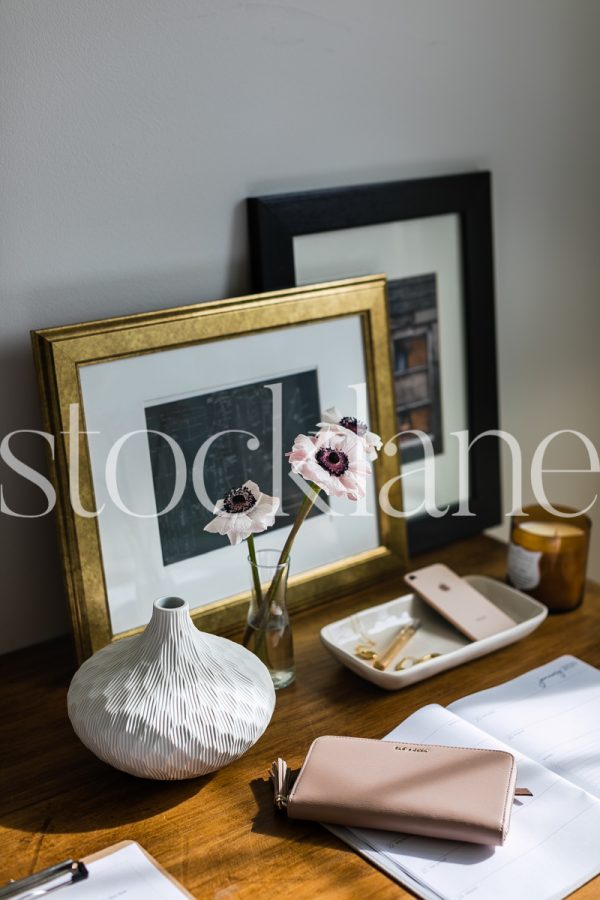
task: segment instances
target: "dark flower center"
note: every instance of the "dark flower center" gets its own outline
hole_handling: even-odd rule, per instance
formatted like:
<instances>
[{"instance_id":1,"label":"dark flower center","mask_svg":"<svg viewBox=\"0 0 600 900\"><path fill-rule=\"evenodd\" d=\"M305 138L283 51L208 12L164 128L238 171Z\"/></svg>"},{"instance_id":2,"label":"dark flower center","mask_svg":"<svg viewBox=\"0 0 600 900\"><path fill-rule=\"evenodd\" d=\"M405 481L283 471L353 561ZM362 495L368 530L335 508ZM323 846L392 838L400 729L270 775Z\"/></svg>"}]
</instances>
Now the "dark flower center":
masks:
<instances>
[{"instance_id":1,"label":"dark flower center","mask_svg":"<svg viewBox=\"0 0 600 900\"><path fill-rule=\"evenodd\" d=\"M355 417L345 416L340 420L339 425L347 429L360 436L364 436L368 430L366 424Z\"/></svg>"},{"instance_id":2,"label":"dark flower center","mask_svg":"<svg viewBox=\"0 0 600 900\"><path fill-rule=\"evenodd\" d=\"M223 499L223 508L225 512L232 514L246 512L252 508L257 503L256 499L250 490L245 487L239 487L228 492Z\"/></svg>"},{"instance_id":3,"label":"dark flower center","mask_svg":"<svg viewBox=\"0 0 600 900\"><path fill-rule=\"evenodd\" d=\"M315 457L318 464L330 474L337 477L343 475L347 470L349 466L348 456L342 451L333 449L328 447L321 447L317 452Z\"/></svg>"}]
</instances>

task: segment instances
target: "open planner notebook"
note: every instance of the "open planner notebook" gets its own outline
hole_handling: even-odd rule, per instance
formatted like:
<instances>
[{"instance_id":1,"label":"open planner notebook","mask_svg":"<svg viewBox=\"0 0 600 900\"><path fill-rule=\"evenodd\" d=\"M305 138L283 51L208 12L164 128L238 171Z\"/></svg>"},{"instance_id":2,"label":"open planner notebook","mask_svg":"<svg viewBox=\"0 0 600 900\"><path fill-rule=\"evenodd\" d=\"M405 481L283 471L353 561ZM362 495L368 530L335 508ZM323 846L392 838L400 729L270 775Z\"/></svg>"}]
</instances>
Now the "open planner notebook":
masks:
<instances>
[{"instance_id":1,"label":"open planner notebook","mask_svg":"<svg viewBox=\"0 0 600 900\"><path fill-rule=\"evenodd\" d=\"M435 704L422 708L387 735L387 739L407 742L504 749L514 753L518 768L517 783L530 789L534 796L519 798L514 803L509 834L503 846L494 848L386 832L329 827L335 833L383 870L426 900L498 900L505 897L514 900L553 900L564 897L600 872L600 671L571 656L564 656L500 686L468 696L444 708Z\"/></svg>"}]
</instances>

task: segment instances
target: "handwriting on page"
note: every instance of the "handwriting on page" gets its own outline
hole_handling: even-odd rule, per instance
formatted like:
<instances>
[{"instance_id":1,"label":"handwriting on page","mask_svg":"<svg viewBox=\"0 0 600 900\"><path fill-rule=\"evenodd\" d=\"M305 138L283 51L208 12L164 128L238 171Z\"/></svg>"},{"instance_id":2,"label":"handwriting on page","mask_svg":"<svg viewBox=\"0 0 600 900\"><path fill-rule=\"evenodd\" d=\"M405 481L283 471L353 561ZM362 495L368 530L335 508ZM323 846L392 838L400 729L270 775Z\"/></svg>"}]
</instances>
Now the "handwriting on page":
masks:
<instances>
[{"instance_id":1,"label":"handwriting on page","mask_svg":"<svg viewBox=\"0 0 600 900\"><path fill-rule=\"evenodd\" d=\"M577 667L577 663L572 661L550 672L550 673L539 678L538 683L539 688L543 690L553 687L557 680L560 682L564 681L568 676L569 671Z\"/></svg>"}]
</instances>

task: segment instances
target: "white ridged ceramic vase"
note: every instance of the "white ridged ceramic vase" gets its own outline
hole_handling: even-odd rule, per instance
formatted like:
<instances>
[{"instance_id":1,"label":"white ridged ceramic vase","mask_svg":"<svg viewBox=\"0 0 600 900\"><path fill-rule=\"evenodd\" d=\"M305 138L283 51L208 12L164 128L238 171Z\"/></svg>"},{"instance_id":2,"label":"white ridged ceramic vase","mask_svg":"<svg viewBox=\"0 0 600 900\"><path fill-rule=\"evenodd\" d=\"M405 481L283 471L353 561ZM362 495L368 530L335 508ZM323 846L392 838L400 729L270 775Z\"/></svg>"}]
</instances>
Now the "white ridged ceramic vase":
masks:
<instances>
[{"instance_id":1,"label":"white ridged ceramic vase","mask_svg":"<svg viewBox=\"0 0 600 900\"><path fill-rule=\"evenodd\" d=\"M155 602L151 621L141 635L119 641L102 649L83 664L72 679L68 694L68 711L74 730L83 743L102 760L121 770L141 777L170 780L192 778L221 768L244 754L260 737L270 721L275 703L274 687L268 670L258 658L240 645L218 636L201 632L192 624L187 603L177 598L163 598Z\"/></svg>"}]
</instances>

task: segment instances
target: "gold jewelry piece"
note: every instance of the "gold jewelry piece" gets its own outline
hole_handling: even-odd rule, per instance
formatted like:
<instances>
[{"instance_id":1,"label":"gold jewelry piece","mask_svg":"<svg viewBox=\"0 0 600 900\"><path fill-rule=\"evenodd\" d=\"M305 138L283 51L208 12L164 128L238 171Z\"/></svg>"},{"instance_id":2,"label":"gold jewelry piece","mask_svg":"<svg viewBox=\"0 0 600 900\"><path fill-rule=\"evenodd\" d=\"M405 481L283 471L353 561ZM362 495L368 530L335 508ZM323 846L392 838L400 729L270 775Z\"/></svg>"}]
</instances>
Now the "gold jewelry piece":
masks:
<instances>
[{"instance_id":1,"label":"gold jewelry piece","mask_svg":"<svg viewBox=\"0 0 600 900\"><path fill-rule=\"evenodd\" d=\"M417 620L403 626L398 633L382 653L374 656L372 663L375 669L383 671L402 647L412 638L420 626L420 622Z\"/></svg>"},{"instance_id":2,"label":"gold jewelry piece","mask_svg":"<svg viewBox=\"0 0 600 900\"><path fill-rule=\"evenodd\" d=\"M363 643L359 643L355 648L354 654L361 659L366 660L372 660L376 654L375 648L376 644L368 635L363 628L360 620L357 616L353 616L351 620L351 625L354 632L362 639Z\"/></svg>"},{"instance_id":3,"label":"gold jewelry piece","mask_svg":"<svg viewBox=\"0 0 600 900\"><path fill-rule=\"evenodd\" d=\"M395 671L402 671L413 667L414 666L419 664L441 656L441 653L433 652L424 655L421 657L405 656L401 658L395 667Z\"/></svg>"},{"instance_id":4,"label":"gold jewelry piece","mask_svg":"<svg viewBox=\"0 0 600 900\"><path fill-rule=\"evenodd\" d=\"M357 657L364 660L370 660L375 659L376 653L372 646L368 646L359 644L356 647L354 652Z\"/></svg>"}]
</instances>

